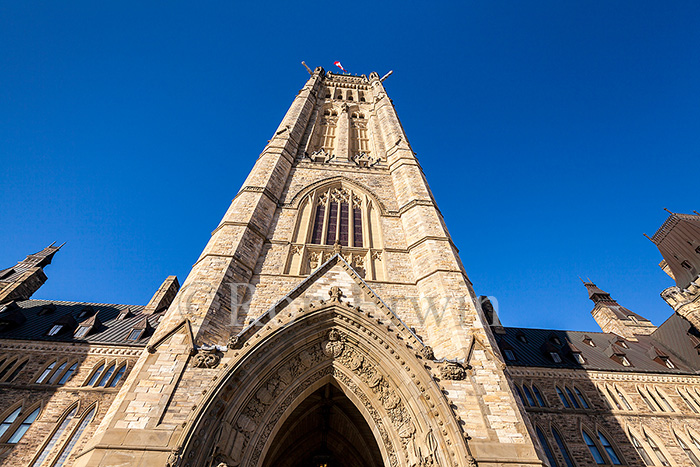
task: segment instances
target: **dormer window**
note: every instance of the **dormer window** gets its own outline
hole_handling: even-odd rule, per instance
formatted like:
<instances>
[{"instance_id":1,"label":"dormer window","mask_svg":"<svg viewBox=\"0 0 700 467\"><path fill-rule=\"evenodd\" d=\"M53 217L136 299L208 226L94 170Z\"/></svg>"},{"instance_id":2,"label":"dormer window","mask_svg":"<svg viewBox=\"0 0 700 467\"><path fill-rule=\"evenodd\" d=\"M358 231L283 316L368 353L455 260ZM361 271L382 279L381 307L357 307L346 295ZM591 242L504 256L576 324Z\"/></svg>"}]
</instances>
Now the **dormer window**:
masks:
<instances>
[{"instance_id":1,"label":"dormer window","mask_svg":"<svg viewBox=\"0 0 700 467\"><path fill-rule=\"evenodd\" d=\"M625 349L629 349L629 347L627 343L623 340L622 339L618 339L615 343L621 347Z\"/></svg>"},{"instance_id":2,"label":"dormer window","mask_svg":"<svg viewBox=\"0 0 700 467\"><path fill-rule=\"evenodd\" d=\"M123 310L121 310L117 318L119 321L123 320L131 316L130 307L129 309L128 307Z\"/></svg>"},{"instance_id":3,"label":"dormer window","mask_svg":"<svg viewBox=\"0 0 700 467\"><path fill-rule=\"evenodd\" d=\"M52 313L56 310L56 306L53 304L47 304L49 305L44 305L37 314L38 316L42 316L47 315Z\"/></svg>"},{"instance_id":4,"label":"dormer window","mask_svg":"<svg viewBox=\"0 0 700 467\"><path fill-rule=\"evenodd\" d=\"M144 316L143 319L133 326L126 338L127 341L136 341L144 337L148 333L152 332L152 329L148 320L148 316Z\"/></svg>"},{"instance_id":5,"label":"dormer window","mask_svg":"<svg viewBox=\"0 0 700 467\"><path fill-rule=\"evenodd\" d=\"M517 339L521 342L526 344L527 343L528 343L527 337L525 335L521 330L516 336Z\"/></svg>"},{"instance_id":6,"label":"dormer window","mask_svg":"<svg viewBox=\"0 0 700 467\"><path fill-rule=\"evenodd\" d=\"M583 338L582 342L592 347L596 347L596 345L594 341L588 336L587 335Z\"/></svg>"},{"instance_id":7,"label":"dormer window","mask_svg":"<svg viewBox=\"0 0 700 467\"><path fill-rule=\"evenodd\" d=\"M619 355L620 362L622 365L627 367L631 366L631 364L625 355L621 355L620 357Z\"/></svg>"},{"instance_id":8,"label":"dormer window","mask_svg":"<svg viewBox=\"0 0 700 467\"><path fill-rule=\"evenodd\" d=\"M93 308L88 306L82 309L78 315L78 319L86 318L87 317L91 315L93 311Z\"/></svg>"},{"instance_id":9,"label":"dormer window","mask_svg":"<svg viewBox=\"0 0 700 467\"><path fill-rule=\"evenodd\" d=\"M77 338L82 338L86 336L90 329L90 326L79 326L74 335Z\"/></svg>"},{"instance_id":10,"label":"dormer window","mask_svg":"<svg viewBox=\"0 0 700 467\"><path fill-rule=\"evenodd\" d=\"M513 361L517 360L514 351L510 349L503 349L504 355L507 361Z\"/></svg>"},{"instance_id":11,"label":"dormer window","mask_svg":"<svg viewBox=\"0 0 700 467\"><path fill-rule=\"evenodd\" d=\"M667 367L671 369L675 369L676 368L673 362L667 357L663 358L661 358L661 359L666 366Z\"/></svg>"},{"instance_id":12,"label":"dormer window","mask_svg":"<svg viewBox=\"0 0 700 467\"><path fill-rule=\"evenodd\" d=\"M557 352L549 352L549 354L552 360L556 363L561 363L562 361L560 354Z\"/></svg>"},{"instance_id":13,"label":"dormer window","mask_svg":"<svg viewBox=\"0 0 700 467\"><path fill-rule=\"evenodd\" d=\"M700 254L700 246L698 246L697 248L696 246L695 252L698 254Z\"/></svg>"},{"instance_id":14,"label":"dormer window","mask_svg":"<svg viewBox=\"0 0 700 467\"><path fill-rule=\"evenodd\" d=\"M692 269L692 265L687 261L683 261L681 264L682 267L689 270Z\"/></svg>"},{"instance_id":15,"label":"dormer window","mask_svg":"<svg viewBox=\"0 0 700 467\"><path fill-rule=\"evenodd\" d=\"M586 362L585 358L584 358L580 352L572 352L572 355L575 361L580 364L585 364Z\"/></svg>"},{"instance_id":16,"label":"dormer window","mask_svg":"<svg viewBox=\"0 0 700 467\"><path fill-rule=\"evenodd\" d=\"M556 334L552 333L550 333L548 337L548 341L552 344L557 345L555 346L560 346L562 345L562 341L561 340Z\"/></svg>"},{"instance_id":17,"label":"dormer window","mask_svg":"<svg viewBox=\"0 0 700 467\"><path fill-rule=\"evenodd\" d=\"M58 334L63 330L64 326L65 325L59 324L55 325L49 330L49 331L47 335L50 336L54 336Z\"/></svg>"}]
</instances>

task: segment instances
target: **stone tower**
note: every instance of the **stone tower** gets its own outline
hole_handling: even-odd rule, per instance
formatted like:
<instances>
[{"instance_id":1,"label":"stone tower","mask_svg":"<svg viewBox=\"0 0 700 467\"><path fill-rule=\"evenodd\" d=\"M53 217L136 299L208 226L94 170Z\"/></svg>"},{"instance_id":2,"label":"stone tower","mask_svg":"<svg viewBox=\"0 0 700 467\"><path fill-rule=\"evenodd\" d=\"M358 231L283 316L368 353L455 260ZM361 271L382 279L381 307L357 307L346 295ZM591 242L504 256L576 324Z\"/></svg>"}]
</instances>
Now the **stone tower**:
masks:
<instances>
[{"instance_id":1,"label":"stone tower","mask_svg":"<svg viewBox=\"0 0 700 467\"><path fill-rule=\"evenodd\" d=\"M503 360L422 171L379 76L338 75L316 68L296 97L216 229L83 454L75 465L248 466L452 466L541 465L543 456L505 373Z\"/></svg>"}]
</instances>

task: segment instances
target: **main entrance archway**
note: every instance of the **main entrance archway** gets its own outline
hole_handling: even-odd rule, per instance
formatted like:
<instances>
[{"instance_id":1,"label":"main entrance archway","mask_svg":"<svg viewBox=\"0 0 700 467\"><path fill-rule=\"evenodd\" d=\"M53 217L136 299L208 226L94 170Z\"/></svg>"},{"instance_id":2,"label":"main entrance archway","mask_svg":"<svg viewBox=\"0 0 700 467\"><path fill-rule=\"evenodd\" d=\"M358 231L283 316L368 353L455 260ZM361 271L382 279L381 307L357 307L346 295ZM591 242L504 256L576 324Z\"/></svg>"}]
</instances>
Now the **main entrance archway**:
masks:
<instances>
[{"instance_id":1,"label":"main entrance archway","mask_svg":"<svg viewBox=\"0 0 700 467\"><path fill-rule=\"evenodd\" d=\"M264 467L281 466L288 467L365 465L375 467L407 467L419 465L455 466L467 465L470 458L459 424L432 373L435 363L418 338L387 309L361 310L342 302L339 293L332 300L291 313L284 310L244 332L224 374L219 377L183 433L182 444L183 467L229 466Z\"/></svg>"},{"instance_id":2,"label":"main entrance archway","mask_svg":"<svg viewBox=\"0 0 700 467\"><path fill-rule=\"evenodd\" d=\"M362 414L335 384L327 383L301 402L282 425L263 463L263 467L354 467L358 466L375 467L383 467L380 449L369 426L364 419Z\"/></svg>"}]
</instances>

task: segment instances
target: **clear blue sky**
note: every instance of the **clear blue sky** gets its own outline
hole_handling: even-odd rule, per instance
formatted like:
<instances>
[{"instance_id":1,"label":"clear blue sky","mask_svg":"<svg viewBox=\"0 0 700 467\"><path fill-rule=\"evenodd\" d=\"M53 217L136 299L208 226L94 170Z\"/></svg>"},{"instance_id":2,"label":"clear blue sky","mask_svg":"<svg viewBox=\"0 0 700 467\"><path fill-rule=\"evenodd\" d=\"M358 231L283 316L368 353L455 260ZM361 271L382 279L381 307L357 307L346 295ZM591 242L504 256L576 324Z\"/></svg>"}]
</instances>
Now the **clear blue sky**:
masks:
<instances>
[{"instance_id":1,"label":"clear blue sky","mask_svg":"<svg viewBox=\"0 0 700 467\"><path fill-rule=\"evenodd\" d=\"M671 313L658 294L672 282L657 266L661 255L641 233L653 234L666 217L664 207L684 213L698 208L697 168L700 139L700 4L696 1L555 1L527 2L364 2L320 3L282 2L255 6L250 2L1 2L0 11L0 267L6 267L55 240L68 243L47 270L49 280L35 297L144 305L167 274L175 274L183 281L255 160L308 76L299 61L331 70L337 59L352 73L395 72L385 83L433 190L477 293L496 296L504 325L597 330L589 312L592 306L577 276L589 277L624 305L660 324Z\"/></svg>"}]
</instances>

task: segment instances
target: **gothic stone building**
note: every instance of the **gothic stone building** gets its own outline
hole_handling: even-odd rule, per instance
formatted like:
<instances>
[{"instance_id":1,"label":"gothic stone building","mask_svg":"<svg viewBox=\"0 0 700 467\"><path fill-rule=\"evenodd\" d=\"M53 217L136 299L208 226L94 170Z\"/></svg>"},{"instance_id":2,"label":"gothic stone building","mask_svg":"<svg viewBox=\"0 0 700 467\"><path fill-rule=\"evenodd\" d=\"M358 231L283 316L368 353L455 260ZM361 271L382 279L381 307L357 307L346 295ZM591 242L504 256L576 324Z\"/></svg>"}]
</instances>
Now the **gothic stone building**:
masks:
<instances>
[{"instance_id":1,"label":"gothic stone building","mask_svg":"<svg viewBox=\"0 0 700 467\"><path fill-rule=\"evenodd\" d=\"M317 68L297 96L180 289L176 277L168 277L145 307L31 299L47 278L43 271L60 248L52 245L0 273L0 463L9 466L325 467L512 466L671 465L700 467L700 320L700 216L672 214L652 239L664 257L663 267L677 282L661 294L676 312L661 327L624 308L593 283L585 283L601 333L509 328L502 325L488 301L477 298L380 76L336 75Z\"/></svg>"}]
</instances>

